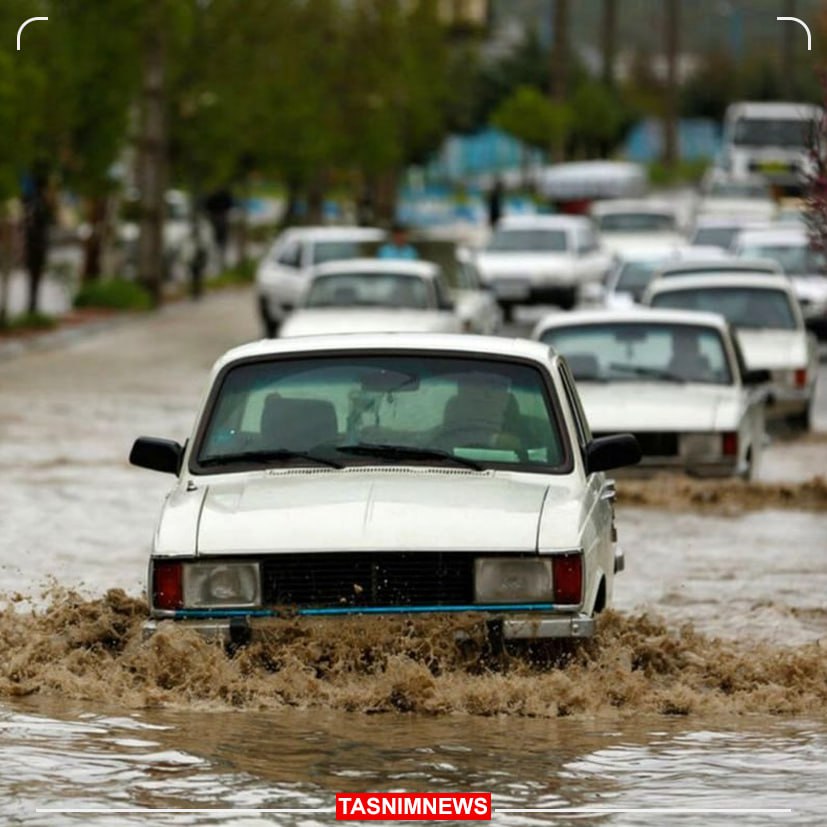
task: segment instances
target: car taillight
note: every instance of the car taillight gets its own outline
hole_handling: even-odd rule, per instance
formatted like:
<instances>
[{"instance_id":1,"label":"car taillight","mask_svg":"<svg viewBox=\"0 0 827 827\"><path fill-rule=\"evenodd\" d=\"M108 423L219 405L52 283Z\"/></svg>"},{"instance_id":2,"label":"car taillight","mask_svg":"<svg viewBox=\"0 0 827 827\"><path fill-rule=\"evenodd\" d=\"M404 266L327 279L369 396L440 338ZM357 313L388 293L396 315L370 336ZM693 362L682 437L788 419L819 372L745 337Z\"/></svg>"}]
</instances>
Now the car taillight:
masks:
<instances>
[{"instance_id":1,"label":"car taillight","mask_svg":"<svg viewBox=\"0 0 827 827\"><path fill-rule=\"evenodd\" d=\"M806 368L799 368L794 371L794 385L798 388L802 388L806 386L807 382L807 372Z\"/></svg>"},{"instance_id":2,"label":"car taillight","mask_svg":"<svg viewBox=\"0 0 827 827\"><path fill-rule=\"evenodd\" d=\"M722 452L724 456L736 456L738 452L738 436L737 432L726 432L722 434Z\"/></svg>"},{"instance_id":3,"label":"car taillight","mask_svg":"<svg viewBox=\"0 0 827 827\"><path fill-rule=\"evenodd\" d=\"M552 555L552 565L554 602L561 604L580 604L582 597L582 555L580 553Z\"/></svg>"},{"instance_id":4,"label":"car taillight","mask_svg":"<svg viewBox=\"0 0 827 827\"><path fill-rule=\"evenodd\" d=\"M167 561L156 561L153 566L153 581L152 585L153 607L157 609L170 610L180 609L183 605L183 568L181 562Z\"/></svg>"}]
</instances>

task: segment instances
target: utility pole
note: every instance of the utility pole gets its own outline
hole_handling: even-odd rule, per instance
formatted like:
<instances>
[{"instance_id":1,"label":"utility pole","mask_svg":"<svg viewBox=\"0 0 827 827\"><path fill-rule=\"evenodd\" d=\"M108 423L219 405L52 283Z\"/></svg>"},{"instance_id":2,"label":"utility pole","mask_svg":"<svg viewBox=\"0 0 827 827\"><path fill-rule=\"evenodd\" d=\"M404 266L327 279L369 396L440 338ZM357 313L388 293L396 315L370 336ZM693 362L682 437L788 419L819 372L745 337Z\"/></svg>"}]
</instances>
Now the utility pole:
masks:
<instances>
[{"instance_id":1,"label":"utility pole","mask_svg":"<svg viewBox=\"0 0 827 827\"><path fill-rule=\"evenodd\" d=\"M568 57L569 0L554 0L553 7L553 20L552 46L550 60L550 73L549 92L552 103L562 106L566 103L567 89ZM555 160L559 162L565 160L565 142L563 141L554 149L557 156Z\"/></svg>"},{"instance_id":2,"label":"utility pole","mask_svg":"<svg viewBox=\"0 0 827 827\"><path fill-rule=\"evenodd\" d=\"M609 89L614 88L615 75L614 70L617 40L617 5L616 0L603 0L603 9L601 33L602 68L602 80Z\"/></svg>"},{"instance_id":3,"label":"utility pole","mask_svg":"<svg viewBox=\"0 0 827 827\"><path fill-rule=\"evenodd\" d=\"M140 130L138 144L138 158L137 181L140 193L140 232L138 250L138 279L151 295L154 307L160 305L162 299L163 253L163 228L165 213L166 161L167 149L164 103L165 80L164 7L165 0L150 0L145 7L147 11L143 44L143 70Z\"/></svg>"},{"instance_id":4,"label":"utility pole","mask_svg":"<svg viewBox=\"0 0 827 827\"><path fill-rule=\"evenodd\" d=\"M678 71L680 8L680 0L665 0L665 26L664 39L666 51L666 78L664 100L664 114L663 131L664 135L663 154L663 162L668 169L674 169L679 159L678 134L679 86Z\"/></svg>"}]
</instances>

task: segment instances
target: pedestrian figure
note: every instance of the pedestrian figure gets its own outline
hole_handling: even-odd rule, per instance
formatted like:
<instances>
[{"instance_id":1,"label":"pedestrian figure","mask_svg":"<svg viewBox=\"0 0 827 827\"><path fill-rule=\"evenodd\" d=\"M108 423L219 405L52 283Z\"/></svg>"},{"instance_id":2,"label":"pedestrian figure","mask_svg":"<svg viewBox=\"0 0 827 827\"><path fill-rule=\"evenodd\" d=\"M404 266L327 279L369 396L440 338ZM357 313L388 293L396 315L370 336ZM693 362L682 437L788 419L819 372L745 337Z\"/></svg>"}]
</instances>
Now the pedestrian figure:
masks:
<instances>
[{"instance_id":1,"label":"pedestrian figure","mask_svg":"<svg viewBox=\"0 0 827 827\"><path fill-rule=\"evenodd\" d=\"M386 259L397 259L414 260L419 258L418 253L415 247L410 244L406 227L396 222L391 229L391 240L380 246L377 254L379 258Z\"/></svg>"},{"instance_id":2,"label":"pedestrian figure","mask_svg":"<svg viewBox=\"0 0 827 827\"><path fill-rule=\"evenodd\" d=\"M494 183L489 193L488 200L488 208L489 226L493 229L499 220L502 214L503 186L501 179L497 178Z\"/></svg>"},{"instance_id":3,"label":"pedestrian figure","mask_svg":"<svg viewBox=\"0 0 827 827\"><path fill-rule=\"evenodd\" d=\"M218 250L220 270L224 270L226 266L226 256L229 237L230 222L229 216L235 202L231 192L225 188L221 188L207 196L204 205L212 230L215 243Z\"/></svg>"}]
</instances>

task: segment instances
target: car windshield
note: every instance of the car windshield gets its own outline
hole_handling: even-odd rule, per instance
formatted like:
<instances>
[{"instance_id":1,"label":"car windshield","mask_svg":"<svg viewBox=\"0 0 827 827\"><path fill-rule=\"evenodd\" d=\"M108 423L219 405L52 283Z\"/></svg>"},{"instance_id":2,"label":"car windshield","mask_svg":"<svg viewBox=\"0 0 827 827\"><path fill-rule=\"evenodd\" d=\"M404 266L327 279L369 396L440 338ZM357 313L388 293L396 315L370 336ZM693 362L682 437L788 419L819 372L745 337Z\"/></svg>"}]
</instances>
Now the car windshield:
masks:
<instances>
[{"instance_id":1,"label":"car windshield","mask_svg":"<svg viewBox=\"0 0 827 827\"><path fill-rule=\"evenodd\" d=\"M653 296L651 303L653 307L716 312L721 314L731 323L737 327L758 329L765 328L789 330L796 330L796 322L788 294L781 290L770 288L746 287L707 287L664 291Z\"/></svg>"},{"instance_id":2,"label":"car windshield","mask_svg":"<svg viewBox=\"0 0 827 827\"><path fill-rule=\"evenodd\" d=\"M486 249L493 252L517 253L524 252L563 252L567 250L567 242L566 233L561 230L539 229L500 229L495 231Z\"/></svg>"},{"instance_id":3,"label":"car windshield","mask_svg":"<svg viewBox=\"0 0 827 827\"><path fill-rule=\"evenodd\" d=\"M715 246L726 249L730 247L735 237L739 231L739 227L735 226L723 226L721 227L701 227L697 229L692 239L691 244L697 246Z\"/></svg>"},{"instance_id":4,"label":"car windshield","mask_svg":"<svg viewBox=\"0 0 827 827\"><path fill-rule=\"evenodd\" d=\"M304 300L304 307L312 308L378 307L396 309L412 309L423 310L433 306L433 302L429 300L430 293L428 283L420 276L392 273L344 273L316 277L310 286Z\"/></svg>"},{"instance_id":5,"label":"car windshield","mask_svg":"<svg viewBox=\"0 0 827 827\"><path fill-rule=\"evenodd\" d=\"M807 144L808 138L813 127L813 122L809 120L795 119L743 118L736 121L733 142L738 145L804 148Z\"/></svg>"},{"instance_id":6,"label":"car windshield","mask_svg":"<svg viewBox=\"0 0 827 827\"><path fill-rule=\"evenodd\" d=\"M547 473L571 470L570 452L554 411L550 386L540 369L522 362L434 353L402 355L353 353L340 356L277 358L234 366L225 373L211 400L205 427L198 432L193 473L211 473L300 464L417 464L502 468Z\"/></svg>"},{"instance_id":7,"label":"car windshield","mask_svg":"<svg viewBox=\"0 0 827 827\"><path fill-rule=\"evenodd\" d=\"M647 232L667 232L675 230L675 220L673 216L667 214L651 212L629 212L627 213L613 213L598 217L597 222L600 230L607 233L618 232L628 233Z\"/></svg>"},{"instance_id":8,"label":"car windshield","mask_svg":"<svg viewBox=\"0 0 827 827\"><path fill-rule=\"evenodd\" d=\"M327 241L317 241L313 244L312 251L312 262L315 266L326 262L358 258L365 255L362 242L354 240L331 240Z\"/></svg>"},{"instance_id":9,"label":"car windshield","mask_svg":"<svg viewBox=\"0 0 827 827\"><path fill-rule=\"evenodd\" d=\"M755 257L771 259L776 261L787 275L814 275L827 273L827 264L823 255L811 249L805 244L771 244L763 244L749 245L742 248L741 255L748 257Z\"/></svg>"},{"instance_id":10,"label":"car windshield","mask_svg":"<svg viewBox=\"0 0 827 827\"><path fill-rule=\"evenodd\" d=\"M648 260L644 261L629 261L621 264L615 288L616 292L628 292L639 296L648 285L660 264L660 260Z\"/></svg>"},{"instance_id":11,"label":"car windshield","mask_svg":"<svg viewBox=\"0 0 827 827\"><path fill-rule=\"evenodd\" d=\"M542 340L551 345L566 358L577 381L614 381L694 382L725 385L732 383L732 375L721 335L716 329L702 326L649 322L614 322L553 328L542 334Z\"/></svg>"}]
</instances>

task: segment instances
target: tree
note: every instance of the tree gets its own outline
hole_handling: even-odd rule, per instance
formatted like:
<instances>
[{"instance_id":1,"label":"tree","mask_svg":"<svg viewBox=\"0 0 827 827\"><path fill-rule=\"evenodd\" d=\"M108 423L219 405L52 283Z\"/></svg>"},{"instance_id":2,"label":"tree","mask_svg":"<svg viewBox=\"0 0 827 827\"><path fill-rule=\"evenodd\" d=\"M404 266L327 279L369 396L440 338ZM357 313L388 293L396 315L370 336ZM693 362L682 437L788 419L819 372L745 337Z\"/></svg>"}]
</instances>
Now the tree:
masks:
<instances>
[{"instance_id":1,"label":"tree","mask_svg":"<svg viewBox=\"0 0 827 827\"><path fill-rule=\"evenodd\" d=\"M529 145L546 150L558 150L563 145L572 120L571 111L567 105L552 102L535 87L521 86L497 108L492 117L493 124Z\"/></svg>"}]
</instances>

